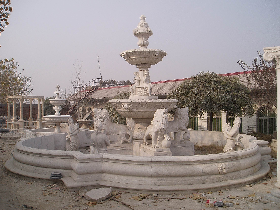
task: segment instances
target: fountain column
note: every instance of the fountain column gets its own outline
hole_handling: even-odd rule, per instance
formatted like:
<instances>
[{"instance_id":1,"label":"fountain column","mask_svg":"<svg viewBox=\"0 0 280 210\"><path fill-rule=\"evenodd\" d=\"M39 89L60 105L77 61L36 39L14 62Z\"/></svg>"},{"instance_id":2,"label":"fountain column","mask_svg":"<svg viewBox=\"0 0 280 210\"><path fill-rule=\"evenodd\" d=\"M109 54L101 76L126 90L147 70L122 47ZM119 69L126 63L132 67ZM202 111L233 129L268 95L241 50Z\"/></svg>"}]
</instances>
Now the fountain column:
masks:
<instances>
[{"instance_id":1,"label":"fountain column","mask_svg":"<svg viewBox=\"0 0 280 210\"><path fill-rule=\"evenodd\" d=\"M277 181L275 185L277 188L275 191L271 192L272 194L273 195L279 198L280 198L280 46L276 46L278 47L268 47L264 48L264 53L263 58L268 61L276 61L276 65L277 81Z\"/></svg>"},{"instance_id":2,"label":"fountain column","mask_svg":"<svg viewBox=\"0 0 280 210\"><path fill-rule=\"evenodd\" d=\"M139 53L144 55L141 57L146 59L146 61L144 62L139 62L135 63L136 67L140 70L139 71L134 73L135 77L135 79L134 77L135 83L132 87L132 89L130 99L147 98L151 98L151 84L149 72L148 68L149 69L150 68L152 64L152 60L150 56L145 55L149 44L148 40L151 35L153 35L153 33L149 27L147 22L145 21L146 17L142 15L140 18L140 21L137 27L133 30L134 36L138 38L137 46L138 44L139 48L138 54ZM162 57L161 58L167 54L164 52ZM152 97L152 98L157 99L157 97ZM138 59L140 60L141 55Z\"/></svg>"}]
</instances>

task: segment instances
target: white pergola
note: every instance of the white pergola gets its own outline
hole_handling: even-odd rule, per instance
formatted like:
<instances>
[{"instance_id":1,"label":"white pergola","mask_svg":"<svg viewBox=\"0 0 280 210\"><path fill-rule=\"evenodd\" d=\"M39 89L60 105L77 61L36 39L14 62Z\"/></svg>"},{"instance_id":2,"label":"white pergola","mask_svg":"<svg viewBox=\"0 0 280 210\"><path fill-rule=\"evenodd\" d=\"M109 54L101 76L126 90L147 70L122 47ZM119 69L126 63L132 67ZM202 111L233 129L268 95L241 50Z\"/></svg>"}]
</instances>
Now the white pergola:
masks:
<instances>
[{"instance_id":1,"label":"white pergola","mask_svg":"<svg viewBox=\"0 0 280 210\"><path fill-rule=\"evenodd\" d=\"M24 128L23 110L23 106L24 100L29 100L30 106L29 126L29 127L33 127L32 110L32 104L34 100L37 100L38 102L38 116L36 121L37 123L36 128L42 128L42 118L44 115L44 96L8 96L7 98L8 112L8 116L7 123L9 128L14 128L12 129L19 128ZM20 104L20 118L21 119L17 120L16 115L16 104L18 100ZM13 105L12 119L11 116L10 103L14 104Z\"/></svg>"}]
</instances>

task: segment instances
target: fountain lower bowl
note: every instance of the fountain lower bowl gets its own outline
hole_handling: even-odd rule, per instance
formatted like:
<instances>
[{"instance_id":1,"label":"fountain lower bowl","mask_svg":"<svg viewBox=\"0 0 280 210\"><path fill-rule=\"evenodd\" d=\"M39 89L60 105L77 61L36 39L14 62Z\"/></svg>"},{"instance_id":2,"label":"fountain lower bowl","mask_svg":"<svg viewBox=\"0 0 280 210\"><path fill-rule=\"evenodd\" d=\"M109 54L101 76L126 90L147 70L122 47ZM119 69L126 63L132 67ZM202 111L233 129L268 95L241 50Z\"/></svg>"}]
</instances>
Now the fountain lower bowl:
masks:
<instances>
[{"instance_id":1,"label":"fountain lower bowl","mask_svg":"<svg viewBox=\"0 0 280 210\"><path fill-rule=\"evenodd\" d=\"M104 186L128 189L158 191L172 191L201 190L226 187L252 182L265 176L269 171L269 165L264 161L257 142L250 142L247 148L243 150L225 153L205 155L183 156L158 156L144 157L128 155L112 154L100 153L102 154L84 154L78 151L65 151L65 134L54 134L49 136L43 136L22 140L17 143L12 157L6 162L5 167L12 172L27 176L46 179L50 179L52 173L57 172L62 174L62 180L67 187L98 186Z\"/></svg>"},{"instance_id":2,"label":"fountain lower bowl","mask_svg":"<svg viewBox=\"0 0 280 210\"><path fill-rule=\"evenodd\" d=\"M47 121L49 123L60 123L67 122L70 117L71 119L71 116L69 115L47 115L43 117L43 120Z\"/></svg>"}]
</instances>

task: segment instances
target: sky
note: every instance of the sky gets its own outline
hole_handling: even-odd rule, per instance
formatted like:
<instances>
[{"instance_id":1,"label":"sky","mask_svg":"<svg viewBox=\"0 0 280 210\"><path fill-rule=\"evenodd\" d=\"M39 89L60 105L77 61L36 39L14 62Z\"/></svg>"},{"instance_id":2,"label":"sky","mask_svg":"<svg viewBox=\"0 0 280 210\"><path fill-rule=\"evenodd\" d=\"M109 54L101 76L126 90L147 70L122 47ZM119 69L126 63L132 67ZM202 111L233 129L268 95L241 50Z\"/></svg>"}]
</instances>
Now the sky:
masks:
<instances>
[{"instance_id":1,"label":"sky","mask_svg":"<svg viewBox=\"0 0 280 210\"><path fill-rule=\"evenodd\" d=\"M69 93L73 90L71 82L77 78L77 72L81 72L80 76L84 84L99 76L99 68L97 56L99 56L101 73L104 80L110 79L119 80L133 80L133 73L138 69L126 62L119 54L124 51L138 48L137 43L137 38L133 36L133 31L139 23L141 15L145 15L153 34L149 39L149 44L148 48L165 50L167 54L160 63L150 68L151 81L187 78L202 72L229 73L243 71L237 63L240 59L250 64L257 55L257 51L263 52L264 47L280 46L280 0L274 0L140 0L81 0L10 0L13 11L8 19L10 23L0 37L0 59L13 58L19 63L19 72L32 78L33 95L49 97L54 96L55 87L59 85Z\"/></svg>"}]
</instances>

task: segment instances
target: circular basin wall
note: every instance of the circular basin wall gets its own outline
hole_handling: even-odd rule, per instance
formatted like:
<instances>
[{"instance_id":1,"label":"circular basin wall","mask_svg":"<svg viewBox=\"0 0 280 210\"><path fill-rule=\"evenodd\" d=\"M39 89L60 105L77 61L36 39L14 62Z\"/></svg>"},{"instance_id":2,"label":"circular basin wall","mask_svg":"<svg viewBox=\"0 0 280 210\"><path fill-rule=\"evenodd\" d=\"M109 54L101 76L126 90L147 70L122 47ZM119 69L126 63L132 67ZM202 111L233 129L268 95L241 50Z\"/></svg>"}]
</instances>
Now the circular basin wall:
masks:
<instances>
[{"instance_id":1,"label":"circular basin wall","mask_svg":"<svg viewBox=\"0 0 280 210\"><path fill-rule=\"evenodd\" d=\"M128 155L110 154L86 154L76 151L65 151L65 134L57 134L49 136L32 138L19 141L16 145L11 159L6 162L5 167L10 171L27 176L41 178L49 179L52 172L58 172L62 174L64 183L69 187L94 186L106 186L129 189L158 191L181 190L191 190L208 189L224 187L251 182L264 176L268 173L269 169L267 162L263 161L257 142L248 142L248 148L241 151L226 153L205 155L183 156L164 156L144 157Z\"/></svg>"}]
</instances>

